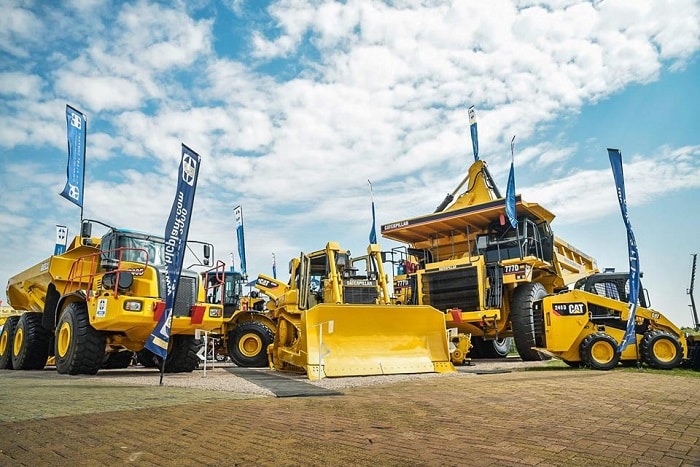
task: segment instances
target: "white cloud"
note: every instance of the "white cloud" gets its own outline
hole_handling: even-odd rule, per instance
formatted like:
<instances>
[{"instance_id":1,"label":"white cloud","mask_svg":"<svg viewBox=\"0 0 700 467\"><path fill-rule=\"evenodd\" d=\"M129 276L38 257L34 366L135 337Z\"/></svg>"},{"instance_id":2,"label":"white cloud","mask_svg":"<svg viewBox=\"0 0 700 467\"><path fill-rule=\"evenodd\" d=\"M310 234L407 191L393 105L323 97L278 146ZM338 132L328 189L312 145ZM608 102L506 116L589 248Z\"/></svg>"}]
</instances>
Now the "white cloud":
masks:
<instances>
[{"instance_id":1,"label":"white cloud","mask_svg":"<svg viewBox=\"0 0 700 467\"><path fill-rule=\"evenodd\" d=\"M23 97L27 97L39 95L44 84L42 79L40 76L18 72L5 72L0 74L0 93L9 96L18 95Z\"/></svg>"},{"instance_id":2,"label":"white cloud","mask_svg":"<svg viewBox=\"0 0 700 467\"><path fill-rule=\"evenodd\" d=\"M29 54L27 50L27 44L34 44L39 43L42 35L38 33L42 26L41 20L29 9L17 6L4 5L2 15L0 15L0 50L21 57L27 57Z\"/></svg>"}]
</instances>

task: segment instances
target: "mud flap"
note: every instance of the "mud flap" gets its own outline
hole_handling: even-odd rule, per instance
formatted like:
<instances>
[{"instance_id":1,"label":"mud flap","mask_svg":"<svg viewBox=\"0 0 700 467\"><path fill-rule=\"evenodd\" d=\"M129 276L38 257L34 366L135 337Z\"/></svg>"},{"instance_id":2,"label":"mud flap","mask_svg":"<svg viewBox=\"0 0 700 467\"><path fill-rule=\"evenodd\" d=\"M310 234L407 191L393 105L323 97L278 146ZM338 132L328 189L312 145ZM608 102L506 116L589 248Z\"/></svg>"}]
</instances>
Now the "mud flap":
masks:
<instances>
[{"instance_id":1,"label":"mud flap","mask_svg":"<svg viewBox=\"0 0 700 467\"><path fill-rule=\"evenodd\" d=\"M325 377L355 376L439 372L452 372L456 371L450 360L444 314L429 306L359 305L344 304L340 305L320 304L303 313L303 334L305 338L306 369L309 379L314 380Z\"/></svg>"}]
</instances>

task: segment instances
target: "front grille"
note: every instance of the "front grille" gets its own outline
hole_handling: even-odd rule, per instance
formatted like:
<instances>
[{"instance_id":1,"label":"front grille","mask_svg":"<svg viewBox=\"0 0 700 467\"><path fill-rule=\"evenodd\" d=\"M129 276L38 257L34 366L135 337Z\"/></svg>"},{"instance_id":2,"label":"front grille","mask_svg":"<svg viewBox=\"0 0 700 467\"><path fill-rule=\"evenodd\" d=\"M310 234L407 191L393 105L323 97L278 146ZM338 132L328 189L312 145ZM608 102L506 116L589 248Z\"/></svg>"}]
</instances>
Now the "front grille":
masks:
<instances>
[{"instance_id":1,"label":"front grille","mask_svg":"<svg viewBox=\"0 0 700 467\"><path fill-rule=\"evenodd\" d=\"M535 338L535 346L545 348L546 344L545 328L543 307L542 300L537 302L533 303L533 319Z\"/></svg>"},{"instance_id":2,"label":"front grille","mask_svg":"<svg viewBox=\"0 0 700 467\"><path fill-rule=\"evenodd\" d=\"M181 275L178 282L178 286L175 301L173 308L173 316L189 317L191 313L191 307L195 304L197 295L197 277L194 277ZM161 273L161 277L160 298L165 299L165 279L166 273Z\"/></svg>"},{"instance_id":3,"label":"front grille","mask_svg":"<svg viewBox=\"0 0 700 467\"><path fill-rule=\"evenodd\" d=\"M479 309L479 287L477 271L476 267L468 267L425 273L422 277L422 303L430 305L440 310L445 310L453 308L458 308L464 310L474 310Z\"/></svg>"},{"instance_id":4,"label":"front grille","mask_svg":"<svg viewBox=\"0 0 700 467\"><path fill-rule=\"evenodd\" d=\"M343 302L349 304L375 304L378 297L376 286L344 286L343 291Z\"/></svg>"}]
</instances>

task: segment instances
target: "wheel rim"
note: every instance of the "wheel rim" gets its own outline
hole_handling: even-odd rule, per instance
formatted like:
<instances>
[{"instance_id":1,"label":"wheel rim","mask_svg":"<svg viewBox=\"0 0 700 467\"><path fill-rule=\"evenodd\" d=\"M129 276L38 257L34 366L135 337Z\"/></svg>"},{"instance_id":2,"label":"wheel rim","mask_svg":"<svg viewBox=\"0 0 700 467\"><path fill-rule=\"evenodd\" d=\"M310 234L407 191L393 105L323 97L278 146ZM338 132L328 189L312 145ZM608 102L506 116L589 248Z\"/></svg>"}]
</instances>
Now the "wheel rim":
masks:
<instances>
[{"instance_id":1,"label":"wheel rim","mask_svg":"<svg viewBox=\"0 0 700 467\"><path fill-rule=\"evenodd\" d=\"M24 336L23 335L23 329L19 326L16 331L15 336L13 348L13 351L14 355L19 355L21 348L22 350Z\"/></svg>"},{"instance_id":2,"label":"wheel rim","mask_svg":"<svg viewBox=\"0 0 700 467\"><path fill-rule=\"evenodd\" d=\"M652 349L653 353L657 360L665 363L673 361L676 357L677 351L675 347L672 342L667 339L658 339L654 344Z\"/></svg>"},{"instance_id":3,"label":"wheel rim","mask_svg":"<svg viewBox=\"0 0 700 467\"><path fill-rule=\"evenodd\" d=\"M3 332L0 336L0 356L4 355L6 351L8 342L7 333Z\"/></svg>"},{"instance_id":4,"label":"wheel rim","mask_svg":"<svg viewBox=\"0 0 700 467\"><path fill-rule=\"evenodd\" d=\"M64 357L68 352L71 340L71 331L69 323L64 322L60 327L58 332L57 343L57 352L60 357Z\"/></svg>"},{"instance_id":5,"label":"wheel rim","mask_svg":"<svg viewBox=\"0 0 700 467\"><path fill-rule=\"evenodd\" d=\"M590 354L593 359L597 362L602 364L606 364L612 361L614 357L614 350L609 343L602 341L598 341L592 345Z\"/></svg>"},{"instance_id":6,"label":"wheel rim","mask_svg":"<svg viewBox=\"0 0 700 467\"><path fill-rule=\"evenodd\" d=\"M247 333L241 337L238 344L238 348L242 355L246 357L253 357L259 354L262 348L262 342L261 338L257 335L252 333Z\"/></svg>"}]
</instances>

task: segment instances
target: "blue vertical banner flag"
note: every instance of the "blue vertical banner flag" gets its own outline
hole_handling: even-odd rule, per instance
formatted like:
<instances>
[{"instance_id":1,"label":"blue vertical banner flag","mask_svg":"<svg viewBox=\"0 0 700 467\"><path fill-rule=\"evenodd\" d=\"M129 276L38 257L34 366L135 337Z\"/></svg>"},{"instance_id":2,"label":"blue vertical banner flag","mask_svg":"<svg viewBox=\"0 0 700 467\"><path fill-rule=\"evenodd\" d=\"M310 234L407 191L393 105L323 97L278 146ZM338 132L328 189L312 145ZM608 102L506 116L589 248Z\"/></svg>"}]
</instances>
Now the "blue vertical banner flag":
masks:
<instances>
[{"instance_id":1,"label":"blue vertical banner flag","mask_svg":"<svg viewBox=\"0 0 700 467\"><path fill-rule=\"evenodd\" d=\"M85 159L86 139L87 122L84 115L79 111L66 104L67 137L68 146L67 182L63 190L60 195L82 208L83 202Z\"/></svg>"},{"instance_id":2,"label":"blue vertical banner flag","mask_svg":"<svg viewBox=\"0 0 700 467\"><path fill-rule=\"evenodd\" d=\"M181 160L178 173L178 182L175 196L165 230L165 252L164 256L166 269L165 284L165 309L153 331L146 342L145 347L164 360L167 356L172 316L178 285L184 259L191 216L194 200L201 157L183 144Z\"/></svg>"},{"instance_id":3,"label":"blue vertical banner flag","mask_svg":"<svg viewBox=\"0 0 700 467\"><path fill-rule=\"evenodd\" d=\"M63 254L66 250L68 230L66 226L60 225L56 225L56 240L55 244L54 255L58 255Z\"/></svg>"},{"instance_id":4,"label":"blue vertical banner flag","mask_svg":"<svg viewBox=\"0 0 700 467\"><path fill-rule=\"evenodd\" d=\"M238 248L241 266L241 274L245 277L247 273L246 270L245 242L244 237L242 209L240 205L234 208L234 215L236 224L236 228Z\"/></svg>"},{"instance_id":5,"label":"blue vertical banner flag","mask_svg":"<svg viewBox=\"0 0 700 467\"><path fill-rule=\"evenodd\" d=\"M623 169L621 152L617 149L607 148L616 187L617 195L624 223L626 227L628 243L629 267L629 287L628 308L629 314L625 334L618 347L618 353L623 352L629 344L636 344L636 332L635 328L636 320L636 311L638 299L640 283L640 274L638 250L627 211Z\"/></svg>"},{"instance_id":6,"label":"blue vertical banner flag","mask_svg":"<svg viewBox=\"0 0 700 467\"><path fill-rule=\"evenodd\" d=\"M373 198L372 187L371 181L368 178L371 200L372 225L369 235L369 244L377 244L376 225L375 206Z\"/></svg>"},{"instance_id":7,"label":"blue vertical banner flag","mask_svg":"<svg viewBox=\"0 0 700 467\"><path fill-rule=\"evenodd\" d=\"M479 153L477 125L474 106L470 106L468 110L471 137L472 143L473 153L475 161L479 160L478 152Z\"/></svg>"},{"instance_id":8,"label":"blue vertical banner flag","mask_svg":"<svg viewBox=\"0 0 700 467\"><path fill-rule=\"evenodd\" d=\"M507 186L505 201L505 209L510 223L513 228L517 228L516 204L515 197L515 186L514 163L514 144L515 136L512 137L511 144L511 163Z\"/></svg>"},{"instance_id":9,"label":"blue vertical banner flag","mask_svg":"<svg viewBox=\"0 0 700 467\"><path fill-rule=\"evenodd\" d=\"M275 279L277 278L276 271L276 257L274 253L272 253L272 268L273 278Z\"/></svg>"}]
</instances>

